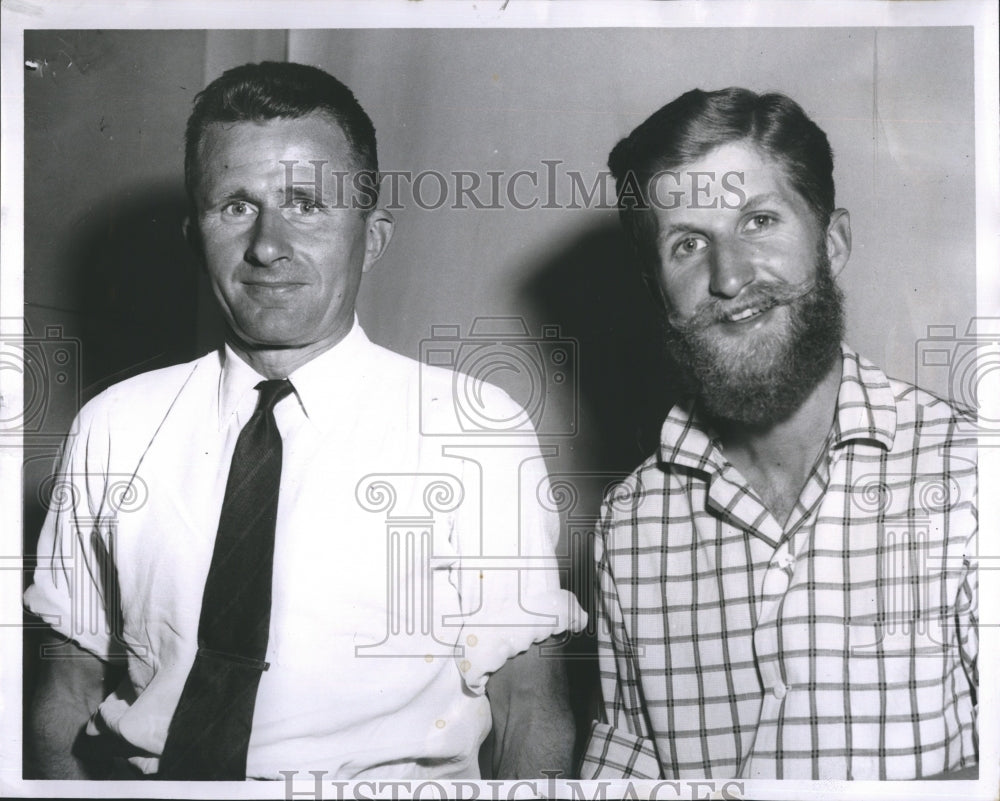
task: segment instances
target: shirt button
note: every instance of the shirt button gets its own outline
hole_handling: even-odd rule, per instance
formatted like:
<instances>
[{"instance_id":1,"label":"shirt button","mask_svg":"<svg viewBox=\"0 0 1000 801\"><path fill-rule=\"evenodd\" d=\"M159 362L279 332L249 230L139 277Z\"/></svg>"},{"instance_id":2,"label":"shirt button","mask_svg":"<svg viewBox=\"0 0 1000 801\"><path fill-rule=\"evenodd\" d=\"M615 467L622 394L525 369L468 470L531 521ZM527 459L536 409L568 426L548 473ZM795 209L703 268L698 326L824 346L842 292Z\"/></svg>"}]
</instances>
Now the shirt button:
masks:
<instances>
[{"instance_id":1,"label":"shirt button","mask_svg":"<svg viewBox=\"0 0 1000 801\"><path fill-rule=\"evenodd\" d=\"M783 682L778 682L772 689L772 693L776 699L780 700L784 699L787 694L789 688Z\"/></svg>"}]
</instances>

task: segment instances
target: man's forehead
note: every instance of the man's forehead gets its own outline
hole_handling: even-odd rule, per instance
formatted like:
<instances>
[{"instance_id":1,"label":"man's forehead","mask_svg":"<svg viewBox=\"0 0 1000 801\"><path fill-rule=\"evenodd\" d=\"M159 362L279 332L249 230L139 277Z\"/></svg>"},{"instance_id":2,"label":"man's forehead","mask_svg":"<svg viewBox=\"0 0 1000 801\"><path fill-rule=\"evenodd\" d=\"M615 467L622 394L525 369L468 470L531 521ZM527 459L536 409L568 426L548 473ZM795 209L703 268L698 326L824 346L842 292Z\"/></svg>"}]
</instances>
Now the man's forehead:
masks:
<instances>
[{"instance_id":1,"label":"man's forehead","mask_svg":"<svg viewBox=\"0 0 1000 801\"><path fill-rule=\"evenodd\" d=\"M681 166L679 170L696 170L708 167L719 169L768 170L779 166L776 161L750 140L744 139L722 143L709 150L702 156Z\"/></svg>"},{"instance_id":2,"label":"man's forehead","mask_svg":"<svg viewBox=\"0 0 1000 801\"><path fill-rule=\"evenodd\" d=\"M314 113L306 116L293 118L279 118L257 121L213 122L206 125L199 142L198 153L200 163L203 167L220 158L233 163L250 162L260 159L276 162L293 155L292 160L310 161L315 160L331 161L352 157L352 147L340 125L327 114Z\"/></svg>"},{"instance_id":3,"label":"man's forehead","mask_svg":"<svg viewBox=\"0 0 1000 801\"><path fill-rule=\"evenodd\" d=\"M658 215L673 218L690 214L702 216L714 213L739 211L757 201L776 203L785 202L796 203L799 198L783 164L748 141L738 141L723 144L713 149L700 158L673 168L660 170L651 176L648 189L650 202Z\"/></svg>"},{"instance_id":4,"label":"man's forehead","mask_svg":"<svg viewBox=\"0 0 1000 801\"><path fill-rule=\"evenodd\" d=\"M753 183L759 185L784 185L787 181L787 171L781 161L769 155L750 142L738 141L717 146L700 158L665 172L672 178L679 177L679 184L691 190L706 183L714 183L716 189L722 189L723 178L728 176L727 185L738 179L744 184Z\"/></svg>"}]
</instances>

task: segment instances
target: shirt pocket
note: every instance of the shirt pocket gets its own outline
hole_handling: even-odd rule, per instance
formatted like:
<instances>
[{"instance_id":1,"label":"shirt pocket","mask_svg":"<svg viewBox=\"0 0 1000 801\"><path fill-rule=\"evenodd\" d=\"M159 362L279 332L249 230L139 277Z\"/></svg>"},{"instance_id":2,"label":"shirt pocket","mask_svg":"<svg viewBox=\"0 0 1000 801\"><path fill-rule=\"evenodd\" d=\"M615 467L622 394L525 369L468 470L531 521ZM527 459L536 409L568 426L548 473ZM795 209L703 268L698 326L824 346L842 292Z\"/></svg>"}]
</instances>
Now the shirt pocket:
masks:
<instances>
[{"instance_id":1,"label":"shirt pocket","mask_svg":"<svg viewBox=\"0 0 1000 801\"><path fill-rule=\"evenodd\" d=\"M910 657L914 650L919 627L921 621L909 619L888 621L875 617L863 616L847 620L848 654L850 658L863 658L867 657L880 658Z\"/></svg>"}]
</instances>

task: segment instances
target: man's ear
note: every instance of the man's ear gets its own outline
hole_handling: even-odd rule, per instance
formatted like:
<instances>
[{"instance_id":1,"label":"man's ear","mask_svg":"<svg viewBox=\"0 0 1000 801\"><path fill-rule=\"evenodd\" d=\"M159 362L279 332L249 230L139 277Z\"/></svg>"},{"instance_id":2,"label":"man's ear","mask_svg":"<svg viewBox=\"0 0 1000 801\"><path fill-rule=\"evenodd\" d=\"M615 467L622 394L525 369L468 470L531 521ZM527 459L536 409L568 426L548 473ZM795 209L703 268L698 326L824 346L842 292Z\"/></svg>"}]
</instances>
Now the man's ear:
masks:
<instances>
[{"instance_id":1,"label":"man's ear","mask_svg":"<svg viewBox=\"0 0 1000 801\"><path fill-rule=\"evenodd\" d=\"M847 264L851 253L852 239L849 212L845 209L835 209L831 215L830 221L826 233L826 248L830 263L832 275L837 276Z\"/></svg>"},{"instance_id":2,"label":"man's ear","mask_svg":"<svg viewBox=\"0 0 1000 801\"><path fill-rule=\"evenodd\" d=\"M394 219L391 213L383 209L376 208L369 213L366 219L366 235L365 256L363 268L363 272L370 270L382 256L387 248L392 236L394 228Z\"/></svg>"}]
</instances>

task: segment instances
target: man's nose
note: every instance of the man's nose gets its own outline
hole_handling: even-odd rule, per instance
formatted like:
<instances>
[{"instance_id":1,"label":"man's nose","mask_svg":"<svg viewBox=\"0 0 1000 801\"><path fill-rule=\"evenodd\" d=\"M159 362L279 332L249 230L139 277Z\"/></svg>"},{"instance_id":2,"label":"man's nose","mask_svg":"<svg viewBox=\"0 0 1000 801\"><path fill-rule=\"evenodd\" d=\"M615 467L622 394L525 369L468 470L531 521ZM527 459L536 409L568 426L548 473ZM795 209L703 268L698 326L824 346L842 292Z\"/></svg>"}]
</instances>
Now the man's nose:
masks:
<instances>
[{"instance_id":1,"label":"man's nose","mask_svg":"<svg viewBox=\"0 0 1000 801\"><path fill-rule=\"evenodd\" d=\"M254 224L251 234L251 238L245 254L246 261L251 264L264 267L272 265L279 260L292 258L292 247L287 233L287 223L280 214L269 210L261 210Z\"/></svg>"},{"instance_id":2,"label":"man's nose","mask_svg":"<svg viewBox=\"0 0 1000 801\"><path fill-rule=\"evenodd\" d=\"M710 292L715 295L728 298L736 297L744 287L753 281L756 273L752 254L737 246L723 242L716 242L711 259Z\"/></svg>"}]
</instances>

